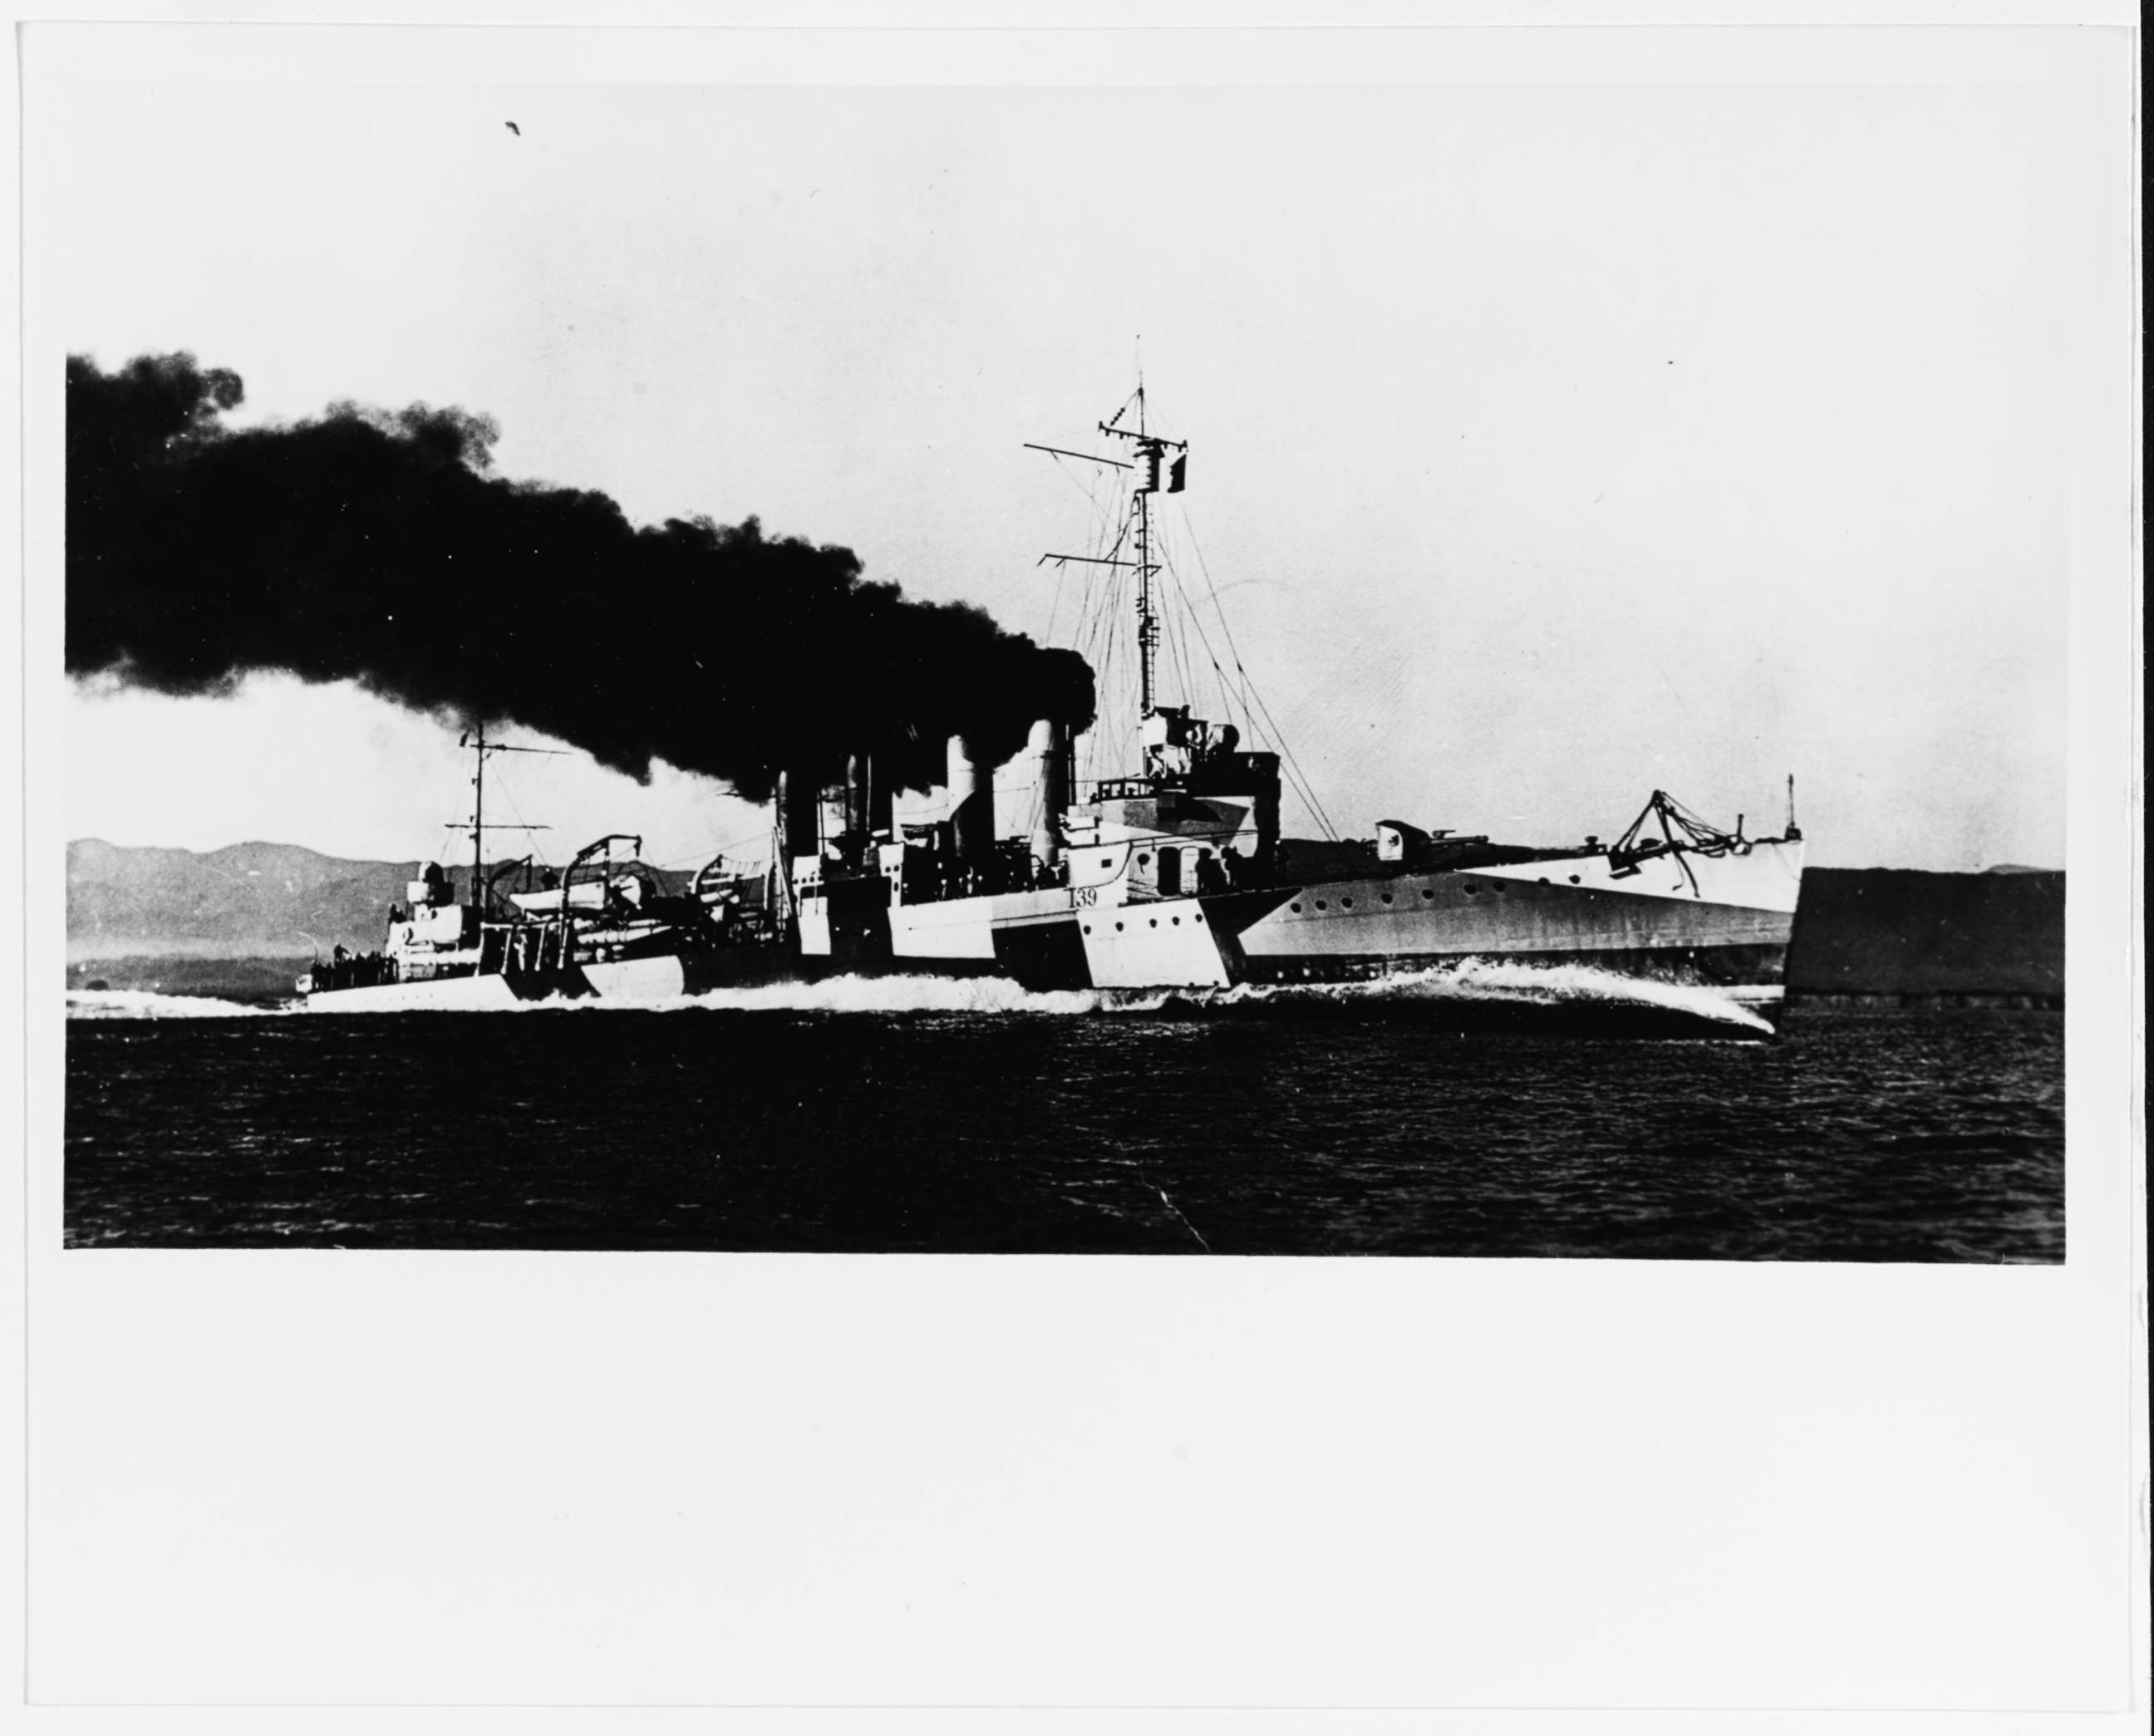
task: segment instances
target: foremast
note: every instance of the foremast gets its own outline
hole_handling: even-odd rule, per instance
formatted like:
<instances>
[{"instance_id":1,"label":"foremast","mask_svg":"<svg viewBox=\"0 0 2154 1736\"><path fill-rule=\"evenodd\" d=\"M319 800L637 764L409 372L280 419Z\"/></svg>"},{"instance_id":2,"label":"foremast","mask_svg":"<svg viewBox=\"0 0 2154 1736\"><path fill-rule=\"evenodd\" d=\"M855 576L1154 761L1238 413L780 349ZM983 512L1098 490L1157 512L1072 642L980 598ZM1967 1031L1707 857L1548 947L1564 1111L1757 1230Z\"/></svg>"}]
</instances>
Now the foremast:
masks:
<instances>
[{"instance_id":1,"label":"foremast","mask_svg":"<svg viewBox=\"0 0 2154 1736\"><path fill-rule=\"evenodd\" d=\"M1147 424L1145 389L1141 376L1133 397L1111 420L1098 425L1101 435L1131 442L1136 473L1133 488L1136 591L1140 672L1140 722L1148 722L1156 711L1156 659L1161 630L1151 583L1161 569L1153 554L1151 516L1151 498L1162 491L1162 469L1166 475L1164 493L1182 492L1186 475L1187 442L1152 434ZM1136 413L1136 427L1120 426L1133 407Z\"/></svg>"},{"instance_id":2,"label":"foremast","mask_svg":"<svg viewBox=\"0 0 2154 1736\"><path fill-rule=\"evenodd\" d=\"M1188 444L1151 428L1141 374L1134 392L1111 418L1095 424L1098 434L1126 457L1037 445L1034 449L1130 472L1129 508L1113 547L1100 555L1047 554L1041 563L1076 561L1134 571L1138 673L1137 702L1141 761L1131 774L1105 777L1065 814L1065 830L1085 850L1071 871L1080 903L1095 902L1112 885L1115 897L1172 897L1253 884L1268 872L1279 838L1279 755L1241 750L1239 729L1232 723L1212 724L1193 716L1186 694L1179 705L1163 702L1158 656L1164 625L1158 579L1169 570L1153 521L1154 496L1185 490Z\"/></svg>"},{"instance_id":3,"label":"foremast","mask_svg":"<svg viewBox=\"0 0 2154 1736\"><path fill-rule=\"evenodd\" d=\"M1119 550L1103 555L1049 554L1040 556L1040 564L1075 562L1134 569L1139 669L1138 721L1148 772L1161 769L1154 750L1160 743L1152 721L1160 716L1156 656L1162 631L1153 581L1165 568L1157 557L1151 519L1152 496L1184 491L1188 442L1159 435L1149 428L1145 389L1141 374L1134 394L1111 418L1096 426L1106 439L1129 442L1128 460L1027 442L1029 449L1133 472L1132 508L1128 532L1134 546L1134 560L1120 558Z\"/></svg>"}]
</instances>

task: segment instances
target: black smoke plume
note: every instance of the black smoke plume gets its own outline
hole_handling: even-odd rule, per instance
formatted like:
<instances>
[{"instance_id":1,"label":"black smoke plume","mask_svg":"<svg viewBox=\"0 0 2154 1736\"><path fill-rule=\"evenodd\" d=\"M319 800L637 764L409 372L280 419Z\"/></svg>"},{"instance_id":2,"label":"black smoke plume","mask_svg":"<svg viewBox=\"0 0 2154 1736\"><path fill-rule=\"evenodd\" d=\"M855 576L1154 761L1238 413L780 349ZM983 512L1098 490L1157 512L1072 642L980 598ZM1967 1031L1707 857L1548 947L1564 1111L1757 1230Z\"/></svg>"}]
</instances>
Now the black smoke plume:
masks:
<instances>
[{"instance_id":1,"label":"black smoke plume","mask_svg":"<svg viewBox=\"0 0 2154 1736\"><path fill-rule=\"evenodd\" d=\"M484 416L421 406L387 413L340 403L299 424L237 431L219 419L242 401L242 380L183 354L140 357L109 375L84 356L68 360L66 666L176 695L225 692L250 671L286 671L311 682L350 679L411 708L525 726L574 743L610 767L645 779L656 757L762 800L783 769L835 780L848 753L867 748L907 788L940 782L947 736L963 732L998 760L1014 753L1036 717L1089 724L1095 704L1092 673L1080 657L1005 631L978 608L907 599L894 584L866 580L852 551L697 518L638 528L602 493L507 481L488 474L498 427Z\"/></svg>"}]
</instances>

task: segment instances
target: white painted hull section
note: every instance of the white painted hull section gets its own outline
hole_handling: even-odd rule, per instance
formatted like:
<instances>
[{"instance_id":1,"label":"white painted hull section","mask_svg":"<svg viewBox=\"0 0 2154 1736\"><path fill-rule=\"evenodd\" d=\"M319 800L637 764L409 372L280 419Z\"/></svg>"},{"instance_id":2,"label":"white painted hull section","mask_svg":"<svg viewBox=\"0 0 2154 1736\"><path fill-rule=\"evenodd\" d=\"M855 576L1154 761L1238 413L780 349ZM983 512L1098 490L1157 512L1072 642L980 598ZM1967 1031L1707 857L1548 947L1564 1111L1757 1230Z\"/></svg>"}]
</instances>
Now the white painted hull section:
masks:
<instances>
[{"instance_id":1,"label":"white painted hull section","mask_svg":"<svg viewBox=\"0 0 2154 1736\"><path fill-rule=\"evenodd\" d=\"M515 1006L520 998L502 974L493 973L320 991L303 998L305 1009L318 1013L499 1010Z\"/></svg>"},{"instance_id":2,"label":"white painted hull section","mask_svg":"<svg viewBox=\"0 0 2154 1736\"><path fill-rule=\"evenodd\" d=\"M1127 904L1096 909L1080 917L1079 925L1093 986L1110 988L1228 986L1234 978L1220 939L1197 899L1190 898Z\"/></svg>"},{"instance_id":3,"label":"white painted hull section","mask_svg":"<svg viewBox=\"0 0 2154 1736\"><path fill-rule=\"evenodd\" d=\"M989 897L957 898L924 904L894 906L890 913L893 957L925 961L949 960L993 962L994 956Z\"/></svg>"},{"instance_id":4,"label":"white painted hull section","mask_svg":"<svg viewBox=\"0 0 2154 1736\"><path fill-rule=\"evenodd\" d=\"M681 996L687 988L685 969L678 956L667 955L642 959L584 965L565 977L554 973L514 980L499 973L320 991L305 997L303 1003L308 1011L326 1013L498 1010L555 995L632 1002L666 1000Z\"/></svg>"},{"instance_id":5,"label":"white painted hull section","mask_svg":"<svg viewBox=\"0 0 2154 1736\"><path fill-rule=\"evenodd\" d=\"M927 962L940 960L993 962L998 957L993 935L998 928L1021 927L1072 920L1071 895L1067 888L1052 888L893 906L889 911L893 957Z\"/></svg>"},{"instance_id":6,"label":"white painted hull section","mask_svg":"<svg viewBox=\"0 0 2154 1736\"><path fill-rule=\"evenodd\" d=\"M678 998L687 991L686 973L678 956L667 955L641 959L584 965L580 971L591 992L605 999L654 1001Z\"/></svg>"}]
</instances>

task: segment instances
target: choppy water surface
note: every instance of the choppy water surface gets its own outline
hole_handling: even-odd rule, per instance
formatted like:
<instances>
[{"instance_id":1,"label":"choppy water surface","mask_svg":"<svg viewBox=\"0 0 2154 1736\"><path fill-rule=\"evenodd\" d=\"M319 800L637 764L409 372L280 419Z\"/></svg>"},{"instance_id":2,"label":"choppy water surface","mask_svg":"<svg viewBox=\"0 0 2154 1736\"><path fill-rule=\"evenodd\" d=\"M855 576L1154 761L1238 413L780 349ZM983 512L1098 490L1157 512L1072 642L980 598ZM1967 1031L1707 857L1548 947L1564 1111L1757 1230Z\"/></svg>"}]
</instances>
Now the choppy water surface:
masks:
<instances>
[{"instance_id":1,"label":"choppy water surface","mask_svg":"<svg viewBox=\"0 0 2154 1736\"><path fill-rule=\"evenodd\" d=\"M1587 972L1434 974L1369 991L1247 991L1212 1000L1026 994L1005 984L883 981L720 994L651 1010L582 1005L507 1014L325 1016L135 993L69 997L65 1236L71 1245L1592 1256L2054 1262L2063 1258L2063 1015L2045 1012L1790 1010L1772 1038L1751 1013L1702 991L1645 991Z\"/></svg>"}]
</instances>

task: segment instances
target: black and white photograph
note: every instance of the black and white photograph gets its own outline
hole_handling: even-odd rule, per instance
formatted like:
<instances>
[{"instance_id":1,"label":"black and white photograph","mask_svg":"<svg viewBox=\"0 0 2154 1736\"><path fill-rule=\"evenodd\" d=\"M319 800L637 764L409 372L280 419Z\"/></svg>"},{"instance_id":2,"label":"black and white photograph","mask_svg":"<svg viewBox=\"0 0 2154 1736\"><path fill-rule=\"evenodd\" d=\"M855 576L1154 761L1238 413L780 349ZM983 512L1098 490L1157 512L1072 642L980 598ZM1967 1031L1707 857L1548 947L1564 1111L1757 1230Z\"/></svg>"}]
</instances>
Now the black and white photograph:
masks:
<instances>
[{"instance_id":1,"label":"black and white photograph","mask_svg":"<svg viewBox=\"0 0 2154 1736\"><path fill-rule=\"evenodd\" d=\"M1650 1284L1664 1326L1738 1295L1973 1311L2116 1258L2130 1177L2120 1074L2066 1069L2138 960L2121 757L2136 724L2085 673L2117 671L2136 541L2085 505L2131 467L2126 423L2090 447L2083 405L2132 355L2130 179L2089 176L2136 143L2117 33L1838 33L1585 31L1192 33L784 32L284 31L31 25L22 38L28 592L27 1022L48 1033L28 1233L47 1267L329 1294L355 1320L409 1272L447 1337L490 1279L690 1286L814 1337L845 1284L932 1285L968 1319L1044 1286L1140 1317L1170 1291L1207 1309L1284 1284L1456 1335L1406 1298L1487 1284L1553 1331L1534 1284ZM1181 1677L1106 1664L1080 1689L1022 1646L959 1690L894 1637L910 1616L840 1594L834 1631L878 1627L862 1669L875 1703L1299 1705L1296 1628L1243 1622ZM1650 1705L1937 1705L1887 1666L1824 1689L1762 1636ZM1964 1703L2054 1711L2115 1630L2091 1620ZM1434 1705L1426 1679L1363 1662L1325 1704ZM1488 1667L1460 1704L1572 1704L1523 1661ZM119 1672L150 1696L249 1697L186 1662ZM808 1704L773 1652L717 1703ZM992 1377L954 1351L921 1382Z\"/></svg>"},{"instance_id":2,"label":"black and white photograph","mask_svg":"<svg viewBox=\"0 0 2154 1736\"><path fill-rule=\"evenodd\" d=\"M99 210L67 272L68 1235L72 1243L2058 1261L2063 1258L2066 259L2040 120L2000 93L1418 90L298 89L226 111L79 105L63 123L71 190Z\"/></svg>"}]
</instances>

